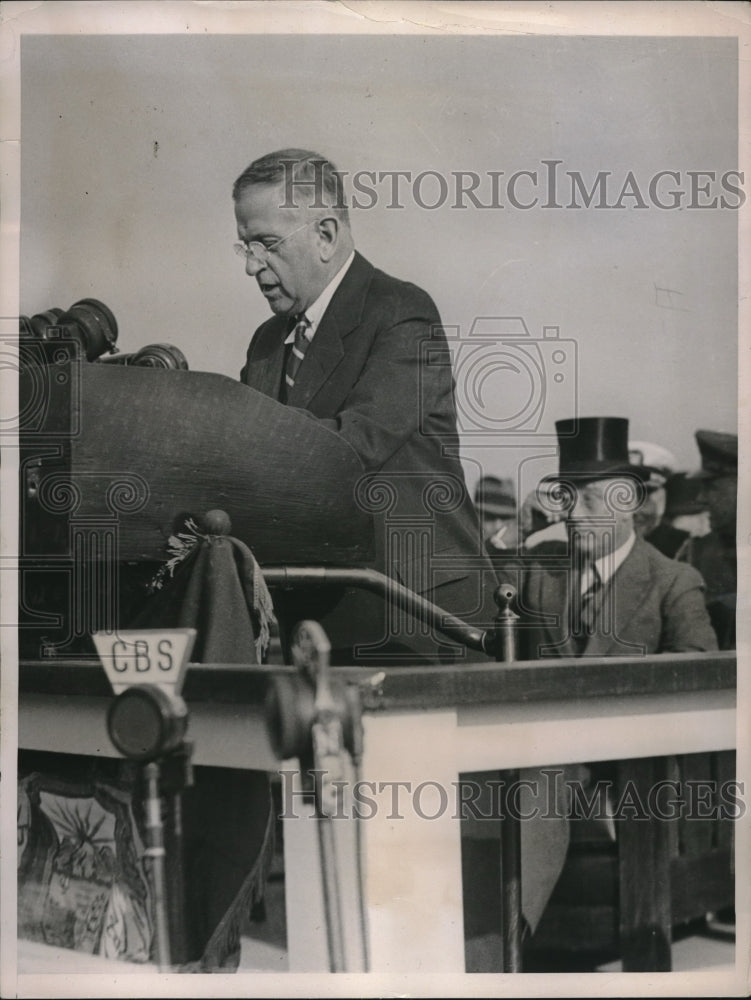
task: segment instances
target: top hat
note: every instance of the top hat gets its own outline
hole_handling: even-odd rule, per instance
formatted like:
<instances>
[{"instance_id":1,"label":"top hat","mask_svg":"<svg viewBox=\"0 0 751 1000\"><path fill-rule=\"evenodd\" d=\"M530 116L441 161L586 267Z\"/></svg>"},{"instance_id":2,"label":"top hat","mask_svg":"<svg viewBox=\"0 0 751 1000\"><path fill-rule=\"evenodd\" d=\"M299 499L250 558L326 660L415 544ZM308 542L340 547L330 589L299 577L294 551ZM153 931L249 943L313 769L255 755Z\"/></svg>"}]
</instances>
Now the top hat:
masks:
<instances>
[{"instance_id":1,"label":"top hat","mask_svg":"<svg viewBox=\"0 0 751 1000\"><path fill-rule=\"evenodd\" d=\"M584 481L617 476L629 476L645 483L649 481L652 470L649 466L631 463L629 453L628 434L629 422L627 418L615 417L581 417L556 421L556 428L559 445L559 473L545 478L549 481L569 477L576 481Z\"/></svg>"},{"instance_id":2,"label":"top hat","mask_svg":"<svg viewBox=\"0 0 751 1000\"><path fill-rule=\"evenodd\" d=\"M701 470L694 475L705 479L723 476L737 476L738 460L738 435L701 429L695 432L695 436L701 457Z\"/></svg>"},{"instance_id":3,"label":"top hat","mask_svg":"<svg viewBox=\"0 0 751 1000\"><path fill-rule=\"evenodd\" d=\"M490 476L480 478L475 491L474 498L475 505L482 515L503 518L515 517L517 511L517 505L513 490L513 480L503 480Z\"/></svg>"}]
</instances>

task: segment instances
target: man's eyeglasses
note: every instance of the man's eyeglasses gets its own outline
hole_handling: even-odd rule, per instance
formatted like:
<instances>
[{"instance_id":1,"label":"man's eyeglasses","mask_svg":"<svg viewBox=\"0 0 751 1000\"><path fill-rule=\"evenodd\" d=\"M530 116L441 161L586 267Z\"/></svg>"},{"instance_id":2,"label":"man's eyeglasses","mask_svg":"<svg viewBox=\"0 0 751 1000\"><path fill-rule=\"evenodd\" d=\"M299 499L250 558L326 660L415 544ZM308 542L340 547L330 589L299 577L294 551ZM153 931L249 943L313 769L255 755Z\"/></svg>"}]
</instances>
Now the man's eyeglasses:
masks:
<instances>
[{"instance_id":1,"label":"man's eyeglasses","mask_svg":"<svg viewBox=\"0 0 751 1000\"><path fill-rule=\"evenodd\" d=\"M280 245L297 233L308 226L311 222L306 222L291 232L269 244L253 241L248 243L240 242L233 243L233 249L238 256L243 257L246 261L253 260L263 265L268 264L269 258L269 254L276 251Z\"/></svg>"}]
</instances>

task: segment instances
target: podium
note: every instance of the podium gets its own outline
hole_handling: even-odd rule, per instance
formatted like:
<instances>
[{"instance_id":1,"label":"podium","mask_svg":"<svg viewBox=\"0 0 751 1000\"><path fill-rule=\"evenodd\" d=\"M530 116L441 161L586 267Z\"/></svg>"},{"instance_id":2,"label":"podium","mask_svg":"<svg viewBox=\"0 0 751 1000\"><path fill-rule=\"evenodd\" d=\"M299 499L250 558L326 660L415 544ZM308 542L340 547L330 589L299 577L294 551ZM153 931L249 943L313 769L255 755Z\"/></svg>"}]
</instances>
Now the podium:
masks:
<instances>
[{"instance_id":1,"label":"podium","mask_svg":"<svg viewBox=\"0 0 751 1000\"><path fill-rule=\"evenodd\" d=\"M333 664L402 665L465 661L477 658L480 642L448 641L440 623L422 621L399 597L365 585L356 572L395 566L399 584L412 588L415 570L436 587L436 603L464 621L474 613L492 625L494 579L483 589L481 579L488 566L478 533L476 553L437 552L432 523L462 496L454 473L385 474L364 469L359 457L344 438L303 410L285 405L220 374L111 365L85 361L76 342L59 339L21 341L20 610L22 659L90 655L89 634L126 626L143 608L145 587L168 558L169 539L213 509L229 514L231 534L246 544L269 577L283 643L290 628L302 618L318 619L331 638ZM424 510L404 516L401 491L421 494ZM279 569L310 566L319 571L292 581Z\"/></svg>"},{"instance_id":2,"label":"podium","mask_svg":"<svg viewBox=\"0 0 751 1000\"><path fill-rule=\"evenodd\" d=\"M41 542L35 521L63 517L86 519L111 515L118 518L117 556L123 561L163 560L165 543L186 513L196 517L215 506L228 512L236 535L251 545L260 562L305 563L344 565L367 564L372 547L370 516L355 505L354 489L363 472L359 458L343 439L301 410L287 407L227 377L209 373L89 364L74 355L37 368L36 398L22 400L25 416L21 434L23 474L25 478L24 537L30 555Z\"/></svg>"},{"instance_id":3,"label":"podium","mask_svg":"<svg viewBox=\"0 0 751 1000\"><path fill-rule=\"evenodd\" d=\"M22 635L30 658L73 650L91 631L125 625L134 596L167 555L169 537L184 529L186 517L198 522L205 512L219 507L230 516L233 534L249 546L260 564L366 567L373 565L373 515L357 505L355 492L364 468L348 442L301 410L287 407L232 379L216 374L87 363L73 341L21 342L20 594Z\"/></svg>"}]
</instances>

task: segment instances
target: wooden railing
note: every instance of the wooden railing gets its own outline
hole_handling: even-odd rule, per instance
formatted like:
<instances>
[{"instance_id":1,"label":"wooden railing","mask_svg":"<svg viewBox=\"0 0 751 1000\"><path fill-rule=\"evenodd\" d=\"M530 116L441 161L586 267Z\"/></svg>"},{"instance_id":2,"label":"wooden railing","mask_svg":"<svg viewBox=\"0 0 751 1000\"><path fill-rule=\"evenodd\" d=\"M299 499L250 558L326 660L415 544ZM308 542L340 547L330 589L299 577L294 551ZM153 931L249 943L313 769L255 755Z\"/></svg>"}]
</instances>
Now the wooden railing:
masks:
<instances>
[{"instance_id":1,"label":"wooden railing","mask_svg":"<svg viewBox=\"0 0 751 1000\"><path fill-rule=\"evenodd\" d=\"M600 760L627 761L627 771L643 784L665 775L666 760L681 755L731 750L735 747L735 652L696 654L666 654L640 658L569 659L453 667L379 668L332 668L332 678L360 687L364 735L361 775L366 780L453 782L464 772ZM412 851L415 836L423 837L424 870L412 872L409 883L384 902L382 888L364 878L365 908L369 913L371 969L461 971L464 967L461 909L461 870L458 829L449 815L416 828L415 823L389 824L382 815L362 824L361 846L365 872L377 873L384 857ZM183 693L190 709L189 737L194 744L194 763L275 771L280 765L269 742L264 704L271 680L292 674L292 668L218 665L190 665ZM21 663L19 673L19 748L91 756L118 756L106 733L105 715L112 696L102 668L92 661ZM625 969L669 969L671 898L669 879L663 878L672 832L655 820L622 824L619 922ZM295 937L294 928L306 922L305 873L288 853L286 886L291 969L317 968L316 947ZM410 917L433 899L442 899L438 923L421 926ZM673 886L674 905L685 908L686 883Z\"/></svg>"}]
</instances>

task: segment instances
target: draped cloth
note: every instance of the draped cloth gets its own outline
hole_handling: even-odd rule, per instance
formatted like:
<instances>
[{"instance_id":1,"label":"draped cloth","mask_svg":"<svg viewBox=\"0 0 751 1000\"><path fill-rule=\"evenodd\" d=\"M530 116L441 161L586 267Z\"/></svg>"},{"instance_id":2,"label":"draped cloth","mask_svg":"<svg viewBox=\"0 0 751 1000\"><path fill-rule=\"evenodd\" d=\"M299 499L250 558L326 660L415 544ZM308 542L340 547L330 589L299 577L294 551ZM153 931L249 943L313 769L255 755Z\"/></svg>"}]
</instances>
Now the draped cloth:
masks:
<instances>
[{"instance_id":1,"label":"draped cloth","mask_svg":"<svg viewBox=\"0 0 751 1000\"><path fill-rule=\"evenodd\" d=\"M274 847L274 821L269 776L266 772L215 767L194 767L194 785L183 792L186 919L190 953L184 971L233 971L239 958L241 932L254 907L262 898ZM184 545L166 573L160 574L155 591L129 628L195 627L198 631L191 662L252 664L261 662L274 618L272 604L263 576L250 550L239 539L222 535L203 535L188 521L192 533L180 535Z\"/></svg>"},{"instance_id":2,"label":"draped cloth","mask_svg":"<svg viewBox=\"0 0 751 1000\"><path fill-rule=\"evenodd\" d=\"M260 663L268 645L270 625L274 622L273 605L261 571L250 549L241 540L225 535L202 535L189 520L190 533L183 533L170 539L175 555L157 575L153 595L130 624L130 628L196 628L197 635L191 661L199 663Z\"/></svg>"}]
</instances>

